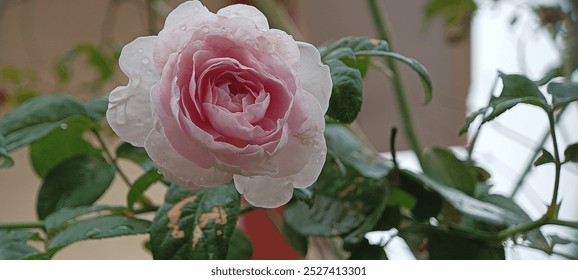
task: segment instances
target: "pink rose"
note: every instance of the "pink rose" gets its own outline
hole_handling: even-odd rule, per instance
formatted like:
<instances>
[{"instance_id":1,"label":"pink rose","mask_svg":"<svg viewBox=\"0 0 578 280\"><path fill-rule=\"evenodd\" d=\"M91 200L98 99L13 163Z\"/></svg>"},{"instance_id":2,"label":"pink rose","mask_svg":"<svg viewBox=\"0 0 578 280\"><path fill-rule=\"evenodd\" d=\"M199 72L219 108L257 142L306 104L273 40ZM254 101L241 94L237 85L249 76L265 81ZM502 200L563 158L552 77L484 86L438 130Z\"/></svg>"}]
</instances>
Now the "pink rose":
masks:
<instances>
[{"instance_id":1,"label":"pink rose","mask_svg":"<svg viewBox=\"0 0 578 280\"><path fill-rule=\"evenodd\" d=\"M263 207L275 207L285 204L291 198L294 188L307 188L318 178L326 156L326 146L324 138L324 114L327 109L332 87L329 68L321 63L319 52L310 44L296 41L283 31L269 28L267 18L254 7L246 5L232 5L212 13L198 1L190 1L182 4L169 14L162 31L156 36L138 38L123 48L119 63L122 70L129 78L128 85L115 88L110 95L107 119L114 131L124 140L136 146L144 147L161 172L174 183L188 188L209 187L221 185L233 179L237 190L253 205Z\"/></svg>"}]
</instances>

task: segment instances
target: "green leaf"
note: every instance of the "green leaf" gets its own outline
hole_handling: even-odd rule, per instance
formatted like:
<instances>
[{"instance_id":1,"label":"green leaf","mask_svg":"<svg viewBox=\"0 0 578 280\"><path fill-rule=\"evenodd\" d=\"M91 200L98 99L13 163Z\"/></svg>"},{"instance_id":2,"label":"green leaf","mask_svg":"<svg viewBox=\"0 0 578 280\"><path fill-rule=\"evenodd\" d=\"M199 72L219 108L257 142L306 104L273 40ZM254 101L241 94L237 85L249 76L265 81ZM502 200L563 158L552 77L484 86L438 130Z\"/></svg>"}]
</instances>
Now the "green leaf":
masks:
<instances>
[{"instance_id":1,"label":"green leaf","mask_svg":"<svg viewBox=\"0 0 578 280\"><path fill-rule=\"evenodd\" d=\"M116 211L121 210L126 208L120 206L98 205L92 205L90 206L68 207L60 209L54 212L49 215L44 219L45 223L45 227L47 232L49 236L52 236L59 231L84 215L105 212Z\"/></svg>"},{"instance_id":2,"label":"green leaf","mask_svg":"<svg viewBox=\"0 0 578 280\"><path fill-rule=\"evenodd\" d=\"M59 128L69 118L73 116L87 116L86 110L83 104L70 97L60 96L42 96L33 99L17 107L5 116L0 122L0 133L5 137L5 146L8 151L11 151L42 138L55 129Z\"/></svg>"},{"instance_id":3,"label":"green leaf","mask_svg":"<svg viewBox=\"0 0 578 280\"><path fill-rule=\"evenodd\" d=\"M73 48L66 51L59 59L55 66L56 68L56 72L59 82L64 83L69 81L71 73L70 69L70 65L74 59L80 55L85 55L88 59L89 64L98 74L98 78L93 82L93 86L98 86L112 76L114 72L115 62L113 58L104 53L97 47L92 44L79 44Z\"/></svg>"},{"instance_id":4,"label":"green leaf","mask_svg":"<svg viewBox=\"0 0 578 280\"><path fill-rule=\"evenodd\" d=\"M488 106L477 111L468 117L465 127L459 133L465 133L474 119L481 115L483 117L482 124L492 120L505 112L515 106L522 103L539 107L546 111L550 110L547 101L534 82L530 80L525 76L513 74L511 75L500 73L499 75L503 82L503 88L501 94L497 97L493 96L490 101Z\"/></svg>"},{"instance_id":5,"label":"green leaf","mask_svg":"<svg viewBox=\"0 0 578 280\"><path fill-rule=\"evenodd\" d=\"M367 150L355 136L348 129L341 125L327 125L325 132L329 155L318 179L311 188L313 195L313 202L309 204L299 200L295 200L285 208L284 217L288 225L302 235L307 236L311 235L327 237L334 236L344 236L348 239L357 240L376 225L386 206L386 191L389 186L385 177L393 167L383 159Z\"/></svg>"},{"instance_id":6,"label":"green leaf","mask_svg":"<svg viewBox=\"0 0 578 280\"><path fill-rule=\"evenodd\" d=\"M440 212L443 205L443 201L439 194L430 190L420 181L415 179L402 170L401 172L394 172L389 176L391 181L394 186L411 195L415 200L415 205L411 208L411 212L416 219L423 221L427 220L431 217L436 217Z\"/></svg>"},{"instance_id":7,"label":"green leaf","mask_svg":"<svg viewBox=\"0 0 578 280\"><path fill-rule=\"evenodd\" d=\"M183 189L177 186L170 187L165 197L165 201L158 210L154 219L151 231L151 246L154 259L224 259L228 256L229 244L235 228L240 209L240 197L232 183L220 187L196 190L192 191Z\"/></svg>"},{"instance_id":8,"label":"green leaf","mask_svg":"<svg viewBox=\"0 0 578 280\"><path fill-rule=\"evenodd\" d=\"M78 221L72 224L65 229L59 232L48 241L47 246L48 250L57 250L63 247L82 240L99 239L122 236L148 233L151 225L150 221L128 217L120 216L99 216Z\"/></svg>"},{"instance_id":9,"label":"green leaf","mask_svg":"<svg viewBox=\"0 0 578 280\"><path fill-rule=\"evenodd\" d=\"M488 110L487 106L476 111L471 114L466 118L466 122L464 126L459 132L459 135L462 135L468 131L472 123L476 120L479 115L484 116Z\"/></svg>"},{"instance_id":10,"label":"green leaf","mask_svg":"<svg viewBox=\"0 0 578 280\"><path fill-rule=\"evenodd\" d=\"M552 95L552 104L554 107L554 109L560 109L564 107L571 102L578 101L578 83L566 83L550 82L547 88L547 92Z\"/></svg>"},{"instance_id":11,"label":"green leaf","mask_svg":"<svg viewBox=\"0 0 578 280\"><path fill-rule=\"evenodd\" d=\"M534 165L534 166L538 166L549 163L553 163L555 162L554 158L551 153L544 149L542 149L542 154L535 160Z\"/></svg>"},{"instance_id":12,"label":"green leaf","mask_svg":"<svg viewBox=\"0 0 578 280\"><path fill-rule=\"evenodd\" d=\"M505 252L504 247L500 244L494 244L478 240L467 238L456 234L439 231L434 229L430 229L427 234L428 242L429 258L433 260L505 260Z\"/></svg>"},{"instance_id":13,"label":"green leaf","mask_svg":"<svg viewBox=\"0 0 578 280\"><path fill-rule=\"evenodd\" d=\"M447 27L454 27L464 23L464 20L468 20L477 8L475 1L471 0L430 0L425 6L425 11L426 19L430 20L434 17L439 17L443 18L445 23Z\"/></svg>"},{"instance_id":14,"label":"green leaf","mask_svg":"<svg viewBox=\"0 0 578 280\"><path fill-rule=\"evenodd\" d=\"M527 77L520 75L507 75L500 72L500 77L503 82L503 89L500 96L491 98L490 105L494 110L486 117L485 122L490 121L516 105L522 103L537 106L547 111L549 107L546 99L533 81L529 80Z\"/></svg>"},{"instance_id":15,"label":"green leaf","mask_svg":"<svg viewBox=\"0 0 578 280\"><path fill-rule=\"evenodd\" d=\"M414 179L422 182L430 188L441 195L441 196L461 213L473 219L495 225L514 225L525 221L525 218L512 211L487 202L481 201L453 188L442 184L424 174L416 174L405 170L406 174Z\"/></svg>"},{"instance_id":16,"label":"green leaf","mask_svg":"<svg viewBox=\"0 0 578 280\"><path fill-rule=\"evenodd\" d=\"M252 246L251 242L247 236L239 229L235 229L231 237L229 245L229 249L225 260L250 260L252 256Z\"/></svg>"},{"instance_id":17,"label":"green leaf","mask_svg":"<svg viewBox=\"0 0 578 280\"><path fill-rule=\"evenodd\" d=\"M457 189L473 197L476 187L476 181L466 164L460 160L450 151L444 148L433 148L424 150L423 159L423 169L425 174L444 185Z\"/></svg>"},{"instance_id":18,"label":"green leaf","mask_svg":"<svg viewBox=\"0 0 578 280\"><path fill-rule=\"evenodd\" d=\"M571 161L572 162L578 162L578 143L574 143L566 147L565 151L564 152L565 158L565 162Z\"/></svg>"},{"instance_id":19,"label":"green leaf","mask_svg":"<svg viewBox=\"0 0 578 280\"><path fill-rule=\"evenodd\" d=\"M385 51L389 51L389 46L387 42L383 40L372 39L364 37L345 37L338 40L322 46L319 49L321 55L322 61L326 62L326 63L332 60L340 60L348 66L352 68L355 68L360 71L361 76L364 78L369 66L369 57L357 56L356 53L362 51L374 50Z\"/></svg>"},{"instance_id":20,"label":"green leaf","mask_svg":"<svg viewBox=\"0 0 578 280\"><path fill-rule=\"evenodd\" d=\"M106 112L108 108L108 94L107 96L103 96L97 97L88 101L85 106L87 110L88 114L92 119L97 121L102 119L106 116Z\"/></svg>"},{"instance_id":21,"label":"green leaf","mask_svg":"<svg viewBox=\"0 0 578 280\"><path fill-rule=\"evenodd\" d=\"M410 209L414 208L416 204L416 200L412 195L405 191L400 188L391 188L389 191L387 205L390 206L397 206L395 205L405 208Z\"/></svg>"},{"instance_id":22,"label":"green leaf","mask_svg":"<svg viewBox=\"0 0 578 280\"><path fill-rule=\"evenodd\" d=\"M361 109L362 101L362 80L368 70L369 64L369 57L365 56L358 56L357 53L361 51L374 50L388 51L388 46L387 42L363 37L346 37L341 39L320 47L319 46L322 62L329 66L333 83L333 87L327 115L334 119L344 123L350 123L354 121Z\"/></svg>"},{"instance_id":23,"label":"green leaf","mask_svg":"<svg viewBox=\"0 0 578 280\"><path fill-rule=\"evenodd\" d=\"M41 254L41 252L36 249L28 244L28 241L33 240L40 240L38 233L20 230L6 230L0 229L0 260L23 260L28 259L34 256Z\"/></svg>"},{"instance_id":24,"label":"green leaf","mask_svg":"<svg viewBox=\"0 0 578 280\"><path fill-rule=\"evenodd\" d=\"M129 209L133 209L134 205L139 199L146 190L153 184L158 181L162 179L162 175L158 173L156 169L152 169L142 175L133 183L127 196L127 204Z\"/></svg>"},{"instance_id":25,"label":"green leaf","mask_svg":"<svg viewBox=\"0 0 578 280\"><path fill-rule=\"evenodd\" d=\"M152 161L148 155L145 149L141 147L135 147L128 143L123 143L117 148L116 153L117 157L129 160L139 165L145 170L149 170L155 167L154 163Z\"/></svg>"},{"instance_id":26,"label":"green leaf","mask_svg":"<svg viewBox=\"0 0 578 280\"><path fill-rule=\"evenodd\" d=\"M330 71L333 84L332 92L327 113L328 116L343 123L350 123L354 121L361 109L362 103L362 79L360 71L357 69L349 67L340 60L331 60L326 63L330 67Z\"/></svg>"},{"instance_id":27,"label":"green leaf","mask_svg":"<svg viewBox=\"0 0 578 280\"><path fill-rule=\"evenodd\" d=\"M428 104L432 98L432 83L431 78L426 68L414 59L402 55L397 53L384 51L361 51L356 53L357 56L374 56L388 58L396 60L401 62L405 64L414 70L419 76L421 80L424 91L424 104Z\"/></svg>"},{"instance_id":28,"label":"green leaf","mask_svg":"<svg viewBox=\"0 0 578 280\"><path fill-rule=\"evenodd\" d=\"M338 158L340 162L353 168L362 175L369 178L381 178L387 175L393 168L393 164L385 161L383 157L368 150L358 138L345 126L337 124L326 125L325 133L324 133L328 149L330 154Z\"/></svg>"},{"instance_id":29,"label":"green leaf","mask_svg":"<svg viewBox=\"0 0 578 280\"><path fill-rule=\"evenodd\" d=\"M340 200L321 194L316 194L314 200L313 205L311 208L306 204L300 201L287 205L284 211L284 218L288 225L302 235L309 236L331 237L335 236L344 235L354 230L361 225L365 217L362 212L355 208L339 201Z\"/></svg>"},{"instance_id":30,"label":"green leaf","mask_svg":"<svg viewBox=\"0 0 578 280\"><path fill-rule=\"evenodd\" d=\"M93 147L90 143L83 139L84 132L92 126L92 121L86 117L82 116L72 117L63 122L60 126L41 139L36 141L30 145L30 157L32 166L38 175L43 179L49 171L61 162L67 159L84 154L100 155L101 151Z\"/></svg>"},{"instance_id":31,"label":"green leaf","mask_svg":"<svg viewBox=\"0 0 578 280\"><path fill-rule=\"evenodd\" d=\"M521 222L528 222L532 221L529 215L516 203L510 198L500 195L494 194L490 194L479 198L482 201L487 202L505 209L514 213L519 217ZM548 252L550 247L547 240L540 230L539 228L530 231L526 234L528 241L530 241L534 247Z\"/></svg>"},{"instance_id":32,"label":"green leaf","mask_svg":"<svg viewBox=\"0 0 578 280\"><path fill-rule=\"evenodd\" d=\"M48 172L40 189L37 201L37 213L40 219L44 219L51 213L59 209L66 207L72 207L92 204L101 197L108 188L114 178L115 172L115 167L107 163L105 159L100 156L94 155L83 155L68 159L62 162Z\"/></svg>"},{"instance_id":33,"label":"green leaf","mask_svg":"<svg viewBox=\"0 0 578 280\"><path fill-rule=\"evenodd\" d=\"M1 133L0 135L0 168L8 168L13 166L14 162L12 158L10 156L8 150L6 146L6 142L3 135Z\"/></svg>"}]
</instances>

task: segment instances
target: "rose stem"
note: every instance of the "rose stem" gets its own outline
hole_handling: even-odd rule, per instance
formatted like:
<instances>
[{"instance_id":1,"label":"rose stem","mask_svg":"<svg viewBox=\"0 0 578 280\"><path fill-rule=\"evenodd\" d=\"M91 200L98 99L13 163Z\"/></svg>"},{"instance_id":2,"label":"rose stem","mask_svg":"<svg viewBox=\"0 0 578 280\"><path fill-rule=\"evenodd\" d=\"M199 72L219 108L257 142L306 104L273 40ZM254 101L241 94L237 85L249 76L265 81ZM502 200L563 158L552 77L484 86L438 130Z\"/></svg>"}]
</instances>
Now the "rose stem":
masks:
<instances>
[{"instance_id":1,"label":"rose stem","mask_svg":"<svg viewBox=\"0 0 578 280\"><path fill-rule=\"evenodd\" d=\"M397 65L393 59L387 58L386 62L391 72L391 78L392 78L394 94L402 123L403 128L410 143L410 145L416 156L420 164L422 163L422 152L423 150L413 124L412 115L406 96L401 74L398 69ZM381 10L376 0L367 0L372 16L373 22L380 39L387 41L390 47L390 51L393 51L393 45L388 30L387 26L382 15Z\"/></svg>"}]
</instances>

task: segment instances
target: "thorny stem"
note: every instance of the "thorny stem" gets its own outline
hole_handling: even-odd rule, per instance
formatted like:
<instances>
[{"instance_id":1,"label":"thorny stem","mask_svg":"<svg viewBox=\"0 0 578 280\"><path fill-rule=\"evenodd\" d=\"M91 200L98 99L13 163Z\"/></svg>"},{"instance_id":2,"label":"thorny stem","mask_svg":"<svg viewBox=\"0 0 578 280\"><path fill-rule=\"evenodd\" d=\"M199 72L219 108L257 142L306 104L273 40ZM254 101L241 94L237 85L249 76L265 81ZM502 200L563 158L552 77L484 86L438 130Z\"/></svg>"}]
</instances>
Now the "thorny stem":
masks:
<instances>
[{"instance_id":1,"label":"thorny stem","mask_svg":"<svg viewBox=\"0 0 578 280\"><path fill-rule=\"evenodd\" d=\"M394 60L387 57L386 62L391 72L394 94L397 105L402 122L403 129L418 160L421 165L422 159L422 154L423 150L413 124L412 116L409 104L408 103L401 75ZM376 0L367 0L371 13L374 25L380 38L387 41L390 47L390 51L393 51L393 48L390 36L379 6Z\"/></svg>"}]
</instances>

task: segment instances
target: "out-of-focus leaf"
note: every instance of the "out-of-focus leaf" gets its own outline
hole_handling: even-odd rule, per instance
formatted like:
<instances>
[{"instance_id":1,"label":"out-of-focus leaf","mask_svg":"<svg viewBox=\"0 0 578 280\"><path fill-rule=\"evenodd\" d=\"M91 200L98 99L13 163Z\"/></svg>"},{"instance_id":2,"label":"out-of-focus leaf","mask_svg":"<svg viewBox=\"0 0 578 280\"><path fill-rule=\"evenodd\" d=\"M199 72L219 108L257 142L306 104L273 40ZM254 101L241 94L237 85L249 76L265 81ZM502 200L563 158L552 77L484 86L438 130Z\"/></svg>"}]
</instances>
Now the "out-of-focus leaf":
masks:
<instances>
[{"instance_id":1,"label":"out-of-focus leaf","mask_svg":"<svg viewBox=\"0 0 578 280\"><path fill-rule=\"evenodd\" d=\"M423 159L423 169L425 174L444 185L452 187L465 193L471 196L475 193L476 181L466 164L458 159L452 152L444 148L432 148L424 150Z\"/></svg>"},{"instance_id":2,"label":"out-of-focus leaf","mask_svg":"<svg viewBox=\"0 0 578 280\"><path fill-rule=\"evenodd\" d=\"M505 252L504 247L500 244L493 244L478 240L471 239L461 236L432 229L430 229L427 234L428 238L428 243L429 258L433 260L505 260Z\"/></svg>"},{"instance_id":3,"label":"out-of-focus leaf","mask_svg":"<svg viewBox=\"0 0 578 280\"><path fill-rule=\"evenodd\" d=\"M535 83L524 76L515 74L509 75L501 73L499 75L503 82L503 88L501 94L497 97L493 96L490 101L488 106L477 111L468 117L466 124L459 133L466 133L474 119L481 115L483 118L482 123L488 122L515 106L523 103L539 107L546 111L550 110L546 99L540 91Z\"/></svg>"},{"instance_id":4,"label":"out-of-focus leaf","mask_svg":"<svg viewBox=\"0 0 578 280\"><path fill-rule=\"evenodd\" d=\"M385 176L393 169L393 165L377 154L371 153L349 129L341 125L327 125L324 134L327 142L327 146L330 153L338 158L341 163L352 167L358 172L365 177L374 178L381 178Z\"/></svg>"},{"instance_id":5,"label":"out-of-focus leaf","mask_svg":"<svg viewBox=\"0 0 578 280\"><path fill-rule=\"evenodd\" d=\"M498 206L514 213L519 217L521 222L528 222L532 221L528 214L514 201L510 198L500 195L494 194L490 194L479 198L482 201L487 202ZM545 237L542 233L540 229L535 229L530 231L526 234L528 241L530 241L534 247L548 252L549 248L549 244Z\"/></svg>"},{"instance_id":6,"label":"out-of-focus leaf","mask_svg":"<svg viewBox=\"0 0 578 280\"><path fill-rule=\"evenodd\" d=\"M431 217L436 217L440 212L443 205L443 201L439 194L430 190L431 189L425 187L425 184L420 181L415 179L402 170L401 172L393 173L389 180L395 185L415 198L415 205L411 208L411 212L416 219L421 220L427 220Z\"/></svg>"},{"instance_id":7,"label":"out-of-focus leaf","mask_svg":"<svg viewBox=\"0 0 578 280\"><path fill-rule=\"evenodd\" d=\"M28 231L18 230L8 230L0 229L0 260L23 260L28 259L34 256L41 254L41 252L36 249L28 244L28 241L33 240L40 240L38 233Z\"/></svg>"},{"instance_id":8,"label":"out-of-focus leaf","mask_svg":"<svg viewBox=\"0 0 578 280\"><path fill-rule=\"evenodd\" d=\"M229 260L247 260L251 259L253 251L252 250L252 246L251 242L247 236L239 229L235 229L230 239L229 248L226 259Z\"/></svg>"},{"instance_id":9,"label":"out-of-focus leaf","mask_svg":"<svg viewBox=\"0 0 578 280\"><path fill-rule=\"evenodd\" d=\"M115 167L107 162L102 156L92 155L88 154L75 157L65 160L49 171L43 182L38 195L37 204L37 214L40 219L44 219L50 214L61 208L90 205L101 197L111 184L115 174Z\"/></svg>"},{"instance_id":10,"label":"out-of-focus leaf","mask_svg":"<svg viewBox=\"0 0 578 280\"><path fill-rule=\"evenodd\" d=\"M81 55L85 55L88 59L89 64L98 74L98 78L93 83L94 87L101 84L113 75L115 67L115 62L113 58L106 54L97 47L92 44L79 44L73 48L68 50L61 56L56 64L56 72L59 82L64 83L69 81L71 76L70 65L75 58Z\"/></svg>"},{"instance_id":11,"label":"out-of-focus leaf","mask_svg":"<svg viewBox=\"0 0 578 280\"><path fill-rule=\"evenodd\" d=\"M108 108L108 96L102 96L90 100L85 104L88 113L92 119L97 121L100 120L106 116L106 112Z\"/></svg>"},{"instance_id":12,"label":"out-of-focus leaf","mask_svg":"<svg viewBox=\"0 0 578 280\"><path fill-rule=\"evenodd\" d=\"M456 209L463 214L473 219L495 225L514 225L525 221L525 218L512 211L493 204L478 200L460 191L442 184L424 174L416 174L405 170L406 174L415 180L420 181L439 194Z\"/></svg>"},{"instance_id":13,"label":"out-of-focus leaf","mask_svg":"<svg viewBox=\"0 0 578 280\"><path fill-rule=\"evenodd\" d=\"M547 88L547 92L552 95L552 104L555 109L560 109L564 107L570 103L578 100L578 83L566 83L550 82Z\"/></svg>"},{"instance_id":14,"label":"out-of-focus leaf","mask_svg":"<svg viewBox=\"0 0 578 280\"><path fill-rule=\"evenodd\" d=\"M8 150L6 146L6 142L1 133L0 135L0 168L8 168L12 166L13 166L14 162L12 158L10 156Z\"/></svg>"}]
</instances>

